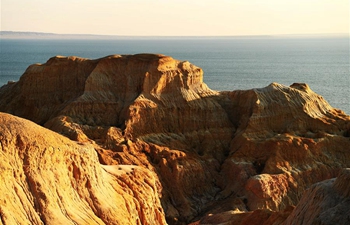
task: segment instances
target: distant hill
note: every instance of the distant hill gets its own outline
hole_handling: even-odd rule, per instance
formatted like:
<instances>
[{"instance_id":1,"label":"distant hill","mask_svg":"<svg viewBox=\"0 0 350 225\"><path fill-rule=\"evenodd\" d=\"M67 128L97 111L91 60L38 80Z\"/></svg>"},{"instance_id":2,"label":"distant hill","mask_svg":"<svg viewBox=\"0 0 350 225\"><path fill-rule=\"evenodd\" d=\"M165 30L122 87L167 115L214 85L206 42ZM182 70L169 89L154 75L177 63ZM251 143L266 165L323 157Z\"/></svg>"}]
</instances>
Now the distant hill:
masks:
<instances>
[{"instance_id":1,"label":"distant hill","mask_svg":"<svg viewBox=\"0 0 350 225\"><path fill-rule=\"evenodd\" d=\"M107 40L124 39L156 39L160 38L165 39L165 38L174 39L189 39L187 38L193 39L193 38L197 39L224 38L222 39L229 38L274 38L313 38L336 37L349 37L349 34L293 34L271 35L259 35L239 36L241 35L235 36L138 36L116 35L106 35L84 34L59 34L55 33L33 32L29 32L7 31L0 31L0 38L3 39L95 39L93 40L99 39L103 40L103 39Z\"/></svg>"},{"instance_id":2,"label":"distant hill","mask_svg":"<svg viewBox=\"0 0 350 225\"><path fill-rule=\"evenodd\" d=\"M198 38L202 39L211 38L268 38L273 37L267 35L255 36L137 36L115 35L105 35L83 34L60 34L54 33L32 32L28 32L6 31L0 31L0 37L3 39L96 39L106 40L121 39L155 39L159 38L166 39L166 38L173 39L171 38L179 39L194 38L198 39Z\"/></svg>"},{"instance_id":3,"label":"distant hill","mask_svg":"<svg viewBox=\"0 0 350 225\"><path fill-rule=\"evenodd\" d=\"M33 32L26 32L6 31L0 31L0 35L2 39L113 39L124 38L127 36L106 35L102 35L82 34L61 34L53 33Z\"/></svg>"}]
</instances>

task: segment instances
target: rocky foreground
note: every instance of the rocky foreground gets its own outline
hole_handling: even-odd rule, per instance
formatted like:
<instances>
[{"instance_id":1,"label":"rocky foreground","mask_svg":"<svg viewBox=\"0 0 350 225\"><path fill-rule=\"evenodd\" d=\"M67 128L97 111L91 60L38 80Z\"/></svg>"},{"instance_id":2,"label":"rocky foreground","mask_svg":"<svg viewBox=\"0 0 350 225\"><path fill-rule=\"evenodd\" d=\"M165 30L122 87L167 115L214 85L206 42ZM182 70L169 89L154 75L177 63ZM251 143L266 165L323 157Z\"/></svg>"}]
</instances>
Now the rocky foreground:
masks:
<instances>
[{"instance_id":1,"label":"rocky foreground","mask_svg":"<svg viewBox=\"0 0 350 225\"><path fill-rule=\"evenodd\" d=\"M167 56L148 54L116 55L94 60L72 57L53 57L44 64L31 65L17 83L10 83L0 88L0 118L0 178L0 224L208 224L250 224L350 224L350 171L350 135L350 117L340 110L332 108L321 96L313 92L307 84L293 84L289 87L275 83L264 88L219 92L209 89L203 82L203 70L190 63L179 61Z\"/></svg>"}]
</instances>

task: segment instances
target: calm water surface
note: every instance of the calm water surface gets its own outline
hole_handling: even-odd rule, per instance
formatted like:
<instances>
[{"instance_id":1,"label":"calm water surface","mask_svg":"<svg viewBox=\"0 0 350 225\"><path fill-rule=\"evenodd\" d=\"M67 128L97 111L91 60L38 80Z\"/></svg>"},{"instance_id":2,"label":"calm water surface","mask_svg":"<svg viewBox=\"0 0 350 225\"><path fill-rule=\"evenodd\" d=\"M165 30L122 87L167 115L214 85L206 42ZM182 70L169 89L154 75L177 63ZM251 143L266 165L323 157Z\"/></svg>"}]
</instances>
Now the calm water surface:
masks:
<instances>
[{"instance_id":1,"label":"calm water surface","mask_svg":"<svg viewBox=\"0 0 350 225\"><path fill-rule=\"evenodd\" d=\"M132 39L103 40L0 40L0 86L10 80L17 81L31 63L44 63L51 57L57 55L68 56L72 55L94 59L108 55L115 54L158 53L169 55L177 59L190 61L190 62L204 69L204 81L211 88L215 90L228 90L247 89L264 87L275 81L288 86L295 82L308 83L312 90L321 95L334 107L339 108L350 115L350 97L349 38L333 38L176 38Z\"/></svg>"}]
</instances>

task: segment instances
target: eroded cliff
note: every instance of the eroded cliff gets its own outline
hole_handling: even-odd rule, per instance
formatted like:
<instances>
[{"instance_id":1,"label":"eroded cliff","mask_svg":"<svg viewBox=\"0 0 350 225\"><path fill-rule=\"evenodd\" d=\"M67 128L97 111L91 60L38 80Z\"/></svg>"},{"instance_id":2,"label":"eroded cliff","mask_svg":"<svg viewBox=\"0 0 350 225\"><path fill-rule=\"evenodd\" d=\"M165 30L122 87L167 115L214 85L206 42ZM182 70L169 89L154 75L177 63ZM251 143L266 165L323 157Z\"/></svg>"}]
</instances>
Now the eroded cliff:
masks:
<instances>
[{"instance_id":1,"label":"eroded cliff","mask_svg":"<svg viewBox=\"0 0 350 225\"><path fill-rule=\"evenodd\" d=\"M26 120L8 114L0 113L1 172L0 199L1 224L146 224L166 224L164 215L159 198L160 184L155 174L141 167L135 166L126 166L100 165L97 155L92 145L76 143L58 134Z\"/></svg>"},{"instance_id":2,"label":"eroded cliff","mask_svg":"<svg viewBox=\"0 0 350 225\"><path fill-rule=\"evenodd\" d=\"M266 224L280 224L286 219L300 199L305 189L317 182L336 177L342 168L350 167L350 117L339 110L333 108L320 96L315 93L305 84L294 84L289 87L274 83L264 88L241 91L219 92L211 90L203 83L203 71L190 63L179 61L165 55L140 54L136 55L116 55L94 60L71 57L54 57L44 64L31 65L18 82L6 85L0 89L0 110L31 120L71 139L65 139L56 133L57 137L76 147L61 156L75 158L81 154L79 149L87 147L93 156L89 157L89 163L75 162L77 168L92 164L83 176L94 176L99 190L85 185L83 190L59 180L48 182L54 186L69 185L67 192L78 192L80 196L58 194L57 190L43 200L37 192L28 201L39 216L33 223L45 222L51 224L58 219L47 220L45 216L50 210L43 212L36 208L36 201L53 202L63 199L92 203L102 201L94 195L102 195L105 189L112 192L106 201L120 203L124 208L120 213L130 214L125 220L135 224L163 224L165 218L169 224L184 224L201 219L202 223L215 224L215 218L225 218L232 222L240 218L252 221L258 218ZM64 211L62 215L78 224L85 223L70 216L73 212L79 217L80 210L84 218L86 211L110 225L103 215L123 216L97 203L92 207ZM49 177L58 177L62 180L76 178L68 173L58 175L36 163L32 168ZM44 140L37 153L52 145L50 140ZM21 182L31 188L39 177L34 177L32 182L27 179ZM62 171L69 171L70 164L61 158ZM23 143L32 143L36 137L28 136ZM13 152L19 152L18 142L13 142ZM5 206L1 209L15 214L10 206ZM24 164L24 158L13 158L14 162L18 160ZM13 136L5 136L3 140L13 140ZM47 158L47 164L54 164L53 159ZM2 130L8 129L4 118ZM89 194L94 190L100 194ZM49 189L42 191L46 196ZM13 183L18 178L13 175ZM134 198L128 198L131 192ZM131 213L138 211L138 215Z\"/></svg>"}]
</instances>

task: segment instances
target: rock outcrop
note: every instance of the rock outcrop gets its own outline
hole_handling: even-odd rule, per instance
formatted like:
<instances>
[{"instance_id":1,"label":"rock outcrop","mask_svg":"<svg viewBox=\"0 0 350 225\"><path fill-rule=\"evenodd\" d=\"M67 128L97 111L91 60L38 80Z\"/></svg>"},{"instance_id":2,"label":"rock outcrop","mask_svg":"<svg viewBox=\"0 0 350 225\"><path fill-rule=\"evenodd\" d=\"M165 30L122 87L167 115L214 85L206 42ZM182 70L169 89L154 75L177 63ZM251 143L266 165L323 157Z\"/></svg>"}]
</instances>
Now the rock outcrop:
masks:
<instances>
[{"instance_id":1,"label":"rock outcrop","mask_svg":"<svg viewBox=\"0 0 350 225\"><path fill-rule=\"evenodd\" d=\"M279 224L286 225L312 225L316 224L325 225L334 225L332 224L346 225L350 223L350 185L350 169L346 168L341 171L337 178L327 180L316 183L306 190L296 207L289 207L283 211L275 212L268 210L261 210L261 209L249 212L243 212L235 210L228 211L215 214L209 214L202 218L201 220L189 225L215 225L213 224L228 225L232 224L239 225L275 225Z\"/></svg>"},{"instance_id":2,"label":"rock outcrop","mask_svg":"<svg viewBox=\"0 0 350 225\"><path fill-rule=\"evenodd\" d=\"M190 63L179 61L164 55L140 54L136 55L116 55L94 60L71 57L54 57L44 64L31 65L18 82L0 87L0 110L28 119L58 133L54 135L75 147L61 157L78 157L85 145L98 155L88 156L89 163L75 162L76 167L93 164L93 168L83 172L85 176L93 176L102 194L105 189L112 192L106 201L112 202L116 199L128 206L124 212L129 215L125 220L131 223L151 224L155 221L159 224L165 223L163 217L171 224L185 224L198 220L197 224L213 224L217 221L232 223L240 221L251 224L259 218L267 224L281 224L288 217L306 189L318 182L336 177L341 170L350 166L350 117L340 110L332 108L323 98L315 93L305 84L294 83L289 87L275 83L259 89L219 92L209 89L203 82L203 71ZM67 195L67 199L92 203L101 201L97 193L91 194L90 186L83 185L83 190L71 188L70 192L79 192L79 196ZM81 218L88 212L104 222L108 220L100 215L114 215L113 209L107 212L101 205L88 208L79 216L80 209L63 211L68 219L73 212ZM43 199L38 195L32 194L29 200L40 216L33 223L41 221L51 224L44 216L49 213L35 208L38 202L57 202L57 196L53 194ZM21 181L30 187L40 178L35 177ZM60 164L63 172L69 170L70 164L65 162ZM52 145L48 139L39 149L45 149ZM40 173L44 173L46 167L35 164L32 169L41 168ZM13 208L7 206L2 209L14 214ZM23 143L34 141L29 135ZM71 179L71 173L67 172L64 179ZM46 176L58 176L50 170ZM18 160L23 164L24 157L10 160ZM51 181L49 185L62 185ZM42 192L47 196L50 188ZM72 140L62 138L59 134L64 135ZM128 197L131 192L134 198ZM132 214L136 210L138 215Z\"/></svg>"},{"instance_id":3,"label":"rock outcrop","mask_svg":"<svg viewBox=\"0 0 350 225\"><path fill-rule=\"evenodd\" d=\"M348 168L341 171L338 177L333 179L320 182L313 185L306 191L294 210L287 219L283 225L302 224L316 224L329 225L336 224L343 225L350 224L350 169Z\"/></svg>"},{"instance_id":4,"label":"rock outcrop","mask_svg":"<svg viewBox=\"0 0 350 225\"><path fill-rule=\"evenodd\" d=\"M0 176L2 182L0 186L0 209L1 217L0 224L145 224L166 224L164 214L160 202L159 183L155 174L141 167L121 165L120 166L106 165L102 166L98 161L97 155L92 145L88 144L78 144L58 134L26 120L8 114L0 113L0 135L1 165Z\"/></svg>"},{"instance_id":5,"label":"rock outcrop","mask_svg":"<svg viewBox=\"0 0 350 225\"><path fill-rule=\"evenodd\" d=\"M294 84L288 87L274 83L265 88L235 93L235 92L228 93L231 103L236 104L240 107L231 106L231 115L235 114L236 121L232 124L237 125L237 131L230 144L230 152L222 167L223 176L232 178L225 180L224 190L225 196L234 193L240 193L246 197L247 205L251 210L260 209L282 210L289 205L294 205L305 188L314 183L334 177L338 174L340 169L349 165L349 139L348 135L349 127L349 117L341 111L334 109L320 96L315 93L305 84ZM237 182L230 182L234 178Z\"/></svg>"}]
</instances>

